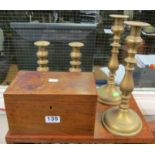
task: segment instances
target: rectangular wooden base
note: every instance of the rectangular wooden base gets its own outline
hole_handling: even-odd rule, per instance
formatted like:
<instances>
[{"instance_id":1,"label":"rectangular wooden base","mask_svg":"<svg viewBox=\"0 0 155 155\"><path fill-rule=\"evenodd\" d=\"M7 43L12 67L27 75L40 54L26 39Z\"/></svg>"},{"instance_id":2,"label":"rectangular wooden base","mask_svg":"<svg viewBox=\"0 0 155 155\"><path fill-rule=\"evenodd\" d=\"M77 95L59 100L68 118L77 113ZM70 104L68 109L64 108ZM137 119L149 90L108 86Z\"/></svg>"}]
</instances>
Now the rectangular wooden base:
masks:
<instances>
[{"instance_id":1,"label":"rectangular wooden base","mask_svg":"<svg viewBox=\"0 0 155 155\"><path fill-rule=\"evenodd\" d=\"M109 106L103 105L99 103L97 103L96 115L95 128L94 132L94 136L90 135L90 136L77 135L73 136L68 135L64 136L48 135L16 135L12 134L9 132L7 133L6 138L7 143L152 143L154 142L154 138L152 133L148 125L140 111L133 97L130 100L130 107L136 111L138 113L142 120L143 124L143 128L142 130L138 135L130 137L115 136L110 133L102 126L101 119L102 112L109 108Z\"/></svg>"}]
</instances>

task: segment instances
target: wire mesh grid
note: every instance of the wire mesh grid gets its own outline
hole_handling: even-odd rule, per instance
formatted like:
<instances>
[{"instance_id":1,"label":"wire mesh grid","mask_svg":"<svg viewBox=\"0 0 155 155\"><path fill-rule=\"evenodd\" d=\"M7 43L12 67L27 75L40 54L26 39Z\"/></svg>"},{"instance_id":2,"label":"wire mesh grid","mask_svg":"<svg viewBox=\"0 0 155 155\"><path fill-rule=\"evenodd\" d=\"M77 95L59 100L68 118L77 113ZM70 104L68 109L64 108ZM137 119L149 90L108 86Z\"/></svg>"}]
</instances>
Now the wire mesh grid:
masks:
<instances>
[{"instance_id":1,"label":"wire mesh grid","mask_svg":"<svg viewBox=\"0 0 155 155\"><path fill-rule=\"evenodd\" d=\"M68 45L69 42L74 41L79 41L85 44L84 48L81 49L82 55L82 71L92 71L93 65L107 66L108 61L111 53L111 49L110 44L112 41L112 33L105 33L105 29L110 29L114 21L109 17L109 14L128 14L130 18L129 20L138 20L150 23L153 26L155 26L155 11L147 10L144 11L140 10L135 11L129 10L91 10L87 11L83 10L69 10L65 11L53 10L55 11L49 10L24 10L20 11L16 10L8 11L0 10L0 17L1 39L0 39L3 43L1 50L1 57L5 57L7 60L1 68L5 66L7 72L10 64L16 64L19 70L36 70L37 64L37 60L36 53L38 49L34 46L34 42L38 40L46 40L50 42L50 46L48 48L49 55L48 57L50 70L55 71L68 71L70 64L69 65L71 48ZM148 54L155 53L155 36L150 36L142 34L142 36L145 42L139 52L141 53ZM124 58L126 55L126 46L124 40L128 33L128 29L125 29L121 39L121 46L119 55L119 59L120 63L123 63ZM4 42L2 41L4 37Z\"/></svg>"}]
</instances>

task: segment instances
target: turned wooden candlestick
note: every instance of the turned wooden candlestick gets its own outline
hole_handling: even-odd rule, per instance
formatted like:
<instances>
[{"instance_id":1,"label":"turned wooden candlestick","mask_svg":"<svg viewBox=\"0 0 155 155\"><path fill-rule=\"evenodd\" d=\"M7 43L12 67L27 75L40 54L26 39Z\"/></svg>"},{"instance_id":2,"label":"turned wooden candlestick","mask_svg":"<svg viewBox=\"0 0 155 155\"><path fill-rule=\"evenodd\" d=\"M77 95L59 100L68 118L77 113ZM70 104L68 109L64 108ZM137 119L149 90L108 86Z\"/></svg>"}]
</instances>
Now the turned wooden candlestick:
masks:
<instances>
[{"instance_id":1,"label":"turned wooden candlestick","mask_svg":"<svg viewBox=\"0 0 155 155\"><path fill-rule=\"evenodd\" d=\"M84 46L84 44L80 42L72 42L68 44L70 45L68 46L72 47L72 50L70 54L72 60L70 62L71 67L69 69L70 72L81 72L81 68L80 67L81 63L80 59L82 54L81 55L80 48Z\"/></svg>"},{"instance_id":2,"label":"turned wooden candlestick","mask_svg":"<svg viewBox=\"0 0 155 155\"><path fill-rule=\"evenodd\" d=\"M125 70L125 74L123 79L120 85L120 89L122 93L121 98L121 104L117 107L113 107L103 112L102 118L102 122L105 128L115 135L128 136L132 136L137 134L141 131L142 127L142 122L140 118L135 111L130 108L129 107L129 103L128 103L131 96L131 94L134 88L133 72L134 68L134 64L136 63L135 56L137 52L138 47L142 44L143 40L140 36L142 27L149 26L149 24L141 22L127 21L124 23L130 26L131 26L131 31L130 35L126 38L126 42L129 48L128 49L128 57L124 59L126 63Z\"/></svg>"},{"instance_id":3,"label":"turned wooden candlestick","mask_svg":"<svg viewBox=\"0 0 155 155\"><path fill-rule=\"evenodd\" d=\"M108 84L100 87L99 89L98 87L98 101L101 103L111 105L116 105L120 104L121 100L121 93L119 87L115 85L115 74L119 66L118 57L119 50L120 46L121 46L119 42L120 42L121 33L123 32L124 28L124 23L123 23L126 18L128 18L128 16L124 15L110 15L110 17L114 18L114 24L111 29L114 34L113 39L113 43L111 44L112 48L112 54L108 64L109 71Z\"/></svg>"},{"instance_id":4,"label":"turned wooden candlestick","mask_svg":"<svg viewBox=\"0 0 155 155\"><path fill-rule=\"evenodd\" d=\"M35 44L34 45L38 47L38 52L36 54L38 58L37 65L38 63L37 71L45 72L50 70L49 69L49 68L47 64L48 64L48 58L47 60L48 56L48 51L46 49L47 45L48 47L50 43L47 41L37 41L33 43Z\"/></svg>"}]
</instances>

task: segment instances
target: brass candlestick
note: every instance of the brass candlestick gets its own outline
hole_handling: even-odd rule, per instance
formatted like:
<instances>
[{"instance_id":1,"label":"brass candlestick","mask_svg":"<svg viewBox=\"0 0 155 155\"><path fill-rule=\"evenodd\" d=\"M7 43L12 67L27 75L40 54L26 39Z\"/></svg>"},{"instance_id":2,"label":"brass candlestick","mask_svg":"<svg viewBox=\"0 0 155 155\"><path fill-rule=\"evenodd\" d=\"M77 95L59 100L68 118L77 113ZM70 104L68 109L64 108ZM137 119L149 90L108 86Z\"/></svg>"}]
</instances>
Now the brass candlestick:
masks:
<instances>
[{"instance_id":1,"label":"brass candlestick","mask_svg":"<svg viewBox=\"0 0 155 155\"><path fill-rule=\"evenodd\" d=\"M126 42L129 48L128 51L128 56L125 60L126 64L124 77L120 85L120 89L122 93L121 98L121 103L118 107L113 107L104 112L102 116L102 122L105 127L106 128L112 133L116 135L127 136L132 136L137 134L141 131L142 127L142 122L140 118L137 114L136 112L129 108L129 104L128 104L130 97L132 90L133 92L134 86L133 76L134 64L136 63L135 56L136 52L137 54L137 48L141 45L142 41L142 38L140 37L141 31L141 27L149 26L149 24L141 22L137 22L129 21L124 23L130 26L131 26L131 31L130 35L126 38Z\"/></svg>"},{"instance_id":2,"label":"brass candlestick","mask_svg":"<svg viewBox=\"0 0 155 155\"><path fill-rule=\"evenodd\" d=\"M72 50L70 55L72 60L71 59L70 63L72 67L70 68L69 69L70 72L81 72L81 67L80 69L81 61L80 62L81 55L80 48L84 46L84 44L80 42L73 42L69 43L69 45L70 46L74 49Z\"/></svg>"},{"instance_id":3,"label":"brass candlestick","mask_svg":"<svg viewBox=\"0 0 155 155\"><path fill-rule=\"evenodd\" d=\"M37 55L38 59L37 64L38 64L37 71L39 71L44 72L49 71L49 67L47 66L48 62L48 58L47 60L48 55L48 51L46 49L47 45L48 47L50 43L47 41L37 41L33 43L35 44L34 45L38 47L39 50L38 51L36 55Z\"/></svg>"},{"instance_id":4,"label":"brass candlestick","mask_svg":"<svg viewBox=\"0 0 155 155\"><path fill-rule=\"evenodd\" d=\"M115 84L115 73L119 66L118 60L118 56L120 44L119 44L121 33L123 32L124 28L124 19L128 18L128 16L122 15L111 15L109 16L115 19L114 24L112 27L112 30L114 34L113 39L113 43L111 44L112 48L112 55L108 64L108 67L110 71L109 73L108 84L99 88L98 89L98 100L101 104L102 103L110 105L116 105L120 104L121 100L121 93L119 87L118 88Z\"/></svg>"}]
</instances>

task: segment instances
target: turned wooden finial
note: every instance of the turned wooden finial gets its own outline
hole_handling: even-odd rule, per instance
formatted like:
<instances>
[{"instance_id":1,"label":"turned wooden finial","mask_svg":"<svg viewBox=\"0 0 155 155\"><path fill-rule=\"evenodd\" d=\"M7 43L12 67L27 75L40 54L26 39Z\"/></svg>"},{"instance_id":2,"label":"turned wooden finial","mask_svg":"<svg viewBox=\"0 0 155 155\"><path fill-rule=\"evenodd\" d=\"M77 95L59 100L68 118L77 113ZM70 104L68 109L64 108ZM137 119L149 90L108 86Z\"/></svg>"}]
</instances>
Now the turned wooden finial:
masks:
<instances>
[{"instance_id":1,"label":"turned wooden finial","mask_svg":"<svg viewBox=\"0 0 155 155\"><path fill-rule=\"evenodd\" d=\"M47 41L37 41L33 43L35 44L34 45L38 47L38 52L36 54L38 58L37 65L38 63L37 71L39 71L44 72L49 71L49 67L47 66L48 62L48 58L47 60L48 54L48 50L47 52L46 47L50 45L51 44Z\"/></svg>"},{"instance_id":2,"label":"turned wooden finial","mask_svg":"<svg viewBox=\"0 0 155 155\"><path fill-rule=\"evenodd\" d=\"M70 69L69 67L69 71L72 72L81 72L81 68L80 67L81 63L80 59L82 54L81 55L80 48L84 46L84 44L80 42L72 42L68 44L70 45L68 46L72 47L72 50L70 55L72 60L70 61L71 67Z\"/></svg>"}]
</instances>

